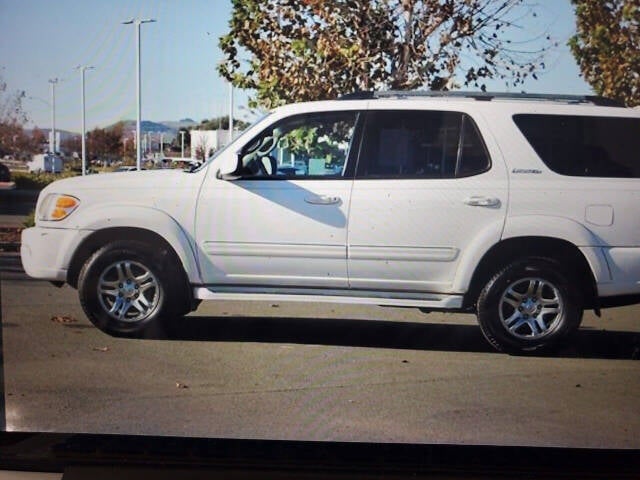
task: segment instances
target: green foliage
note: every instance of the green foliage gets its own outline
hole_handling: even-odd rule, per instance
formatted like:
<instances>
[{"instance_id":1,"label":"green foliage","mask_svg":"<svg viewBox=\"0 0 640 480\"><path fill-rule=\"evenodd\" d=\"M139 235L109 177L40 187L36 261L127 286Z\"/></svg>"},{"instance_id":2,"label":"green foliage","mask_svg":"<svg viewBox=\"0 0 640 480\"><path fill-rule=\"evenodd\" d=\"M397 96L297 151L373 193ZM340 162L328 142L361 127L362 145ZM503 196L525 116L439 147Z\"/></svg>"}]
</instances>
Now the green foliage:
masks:
<instances>
[{"instance_id":1,"label":"green foliage","mask_svg":"<svg viewBox=\"0 0 640 480\"><path fill-rule=\"evenodd\" d=\"M17 172L12 172L13 181L15 182L17 189L30 190L40 190L54 181L65 178L77 176L77 173L72 171L66 171L60 174L44 173L32 173L15 171Z\"/></svg>"},{"instance_id":2,"label":"green foliage","mask_svg":"<svg viewBox=\"0 0 640 480\"><path fill-rule=\"evenodd\" d=\"M515 10L525 5L521 0L234 0L229 33L219 40L225 59L219 66L219 73L238 87L257 91L250 105L270 108L287 102L337 98L338 95L355 91L386 88L411 89L422 87L445 89L452 86L453 78L463 78L464 85L484 89L483 78L500 78L510 85L517 85L543 67L542 58L545 48L527 53L511 49L506 34L514 25ZM244 52L248 53L248 61L242 61Z\"/></svg>"},{"instance_id":3,"label":"green foliage","mask_svg":"<svg viewBox=\"0 0 640 480\"><path fill-rule=\"evenodd\" d=\"M569 41L570 48L579 65L582 75L598 94L621 101L628 106L640 105L640 2L636 0L572 0L575 10L577 22L577 32Z\"/></svg>"},{"instance_id":4,"label":"green foliage","mask_svg":"<svg viewBox=\"0 0 640 480\"><path fill-rule=\"evenodd\" d=\"M206 119L201 121L201 123L195 128L198 130L216 130L220 129L224 130L228 130L229 126L229 115L213 118L208 120ZM234 129L243 130L250 125L246 122L234 118Z\"/></svg>"},{"instance_id":5,"label":"green foliage","mask_svg":"<svg viewBox=\"0 0 640 480\"><path fill-rule=\"evenodd\" d=\"M319 123L315 125L305 125L289 132L282 137L279 142L280 148L285 148L299 158L307 160L311 158L323 158L329 163L335 158L344 156L340 149L341 146L347 144L352 134L352 126L347 121L328 124Z\"/></svg>"},{"instance_id":6,"label":"green foliage","mask_svg":"<svg viewBox=\"0 0 640 480\"><path fill-rule=\"evenodd\" d=\"M35 209L28 214L28 215L23 222L23 227L28 228L35 226Z\"/></svg>"}]
</instances>

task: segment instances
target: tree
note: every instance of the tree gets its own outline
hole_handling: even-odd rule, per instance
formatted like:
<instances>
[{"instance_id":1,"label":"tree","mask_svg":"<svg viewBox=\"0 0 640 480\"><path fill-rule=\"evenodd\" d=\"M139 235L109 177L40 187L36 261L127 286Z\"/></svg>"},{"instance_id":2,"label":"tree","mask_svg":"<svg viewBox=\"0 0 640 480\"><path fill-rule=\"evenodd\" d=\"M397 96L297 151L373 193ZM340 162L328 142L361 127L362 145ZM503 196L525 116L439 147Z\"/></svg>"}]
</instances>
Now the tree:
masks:
<instances>
[{"instance_id":1,"label":"tree","mask_svg":"<svg viewBox=\"0 0 640 480\"><path fill-rule=\"evenodd\" d=\"M181 133L184 132L184 146L185 152L189 150L190 145L191 137L189 129L185 127L180 127L175 137L171 143L170 150L173 152L182 152L182 137Z\"/></svg>"},{"instance_id":2,"label":"tree","mask_svg":"<svg viewBox=\"0 0 640 480\"><path fill-rule=\"evenodd\" d=\"M122 139L124 128L123 122L119 122L109 129L104 129L96 128L87 133L87 146L88 158L111 159L115 159L121 157L123 148Z\"/></svg>"},{"instance_id":3,"label":"tree","mask_svg":"<svg viewBox=\"0 0 640 480\"><path fill-rule=\"evenodd\" d=\"M0 122L0 157L4 157L6 155L10 155L17 158L23 157L27 153L31 151L31 143L29 138L25 133L22 125L14 122Z\"/></svg>"},{"instance_id":4,"label":"tree","mask_svg":"<svg viewBox=\"0 0 640 480\"><path fill-rule=\"evenodd\" d=\"M196 138L194 143L192 146L195 157L197 159L204 161L213 154L213 148L209 146L208 139L206 135L201 135Z\"/></svg>"},{"instance_id":5,"label":"tree","mask_svg":"<svg viewBox=\"0 0 640 480\"><path fill-rule=\"evenodd\" d=\"M82 147L82 137L78 135L74 135L69 137L62 141L62 145L61 146L63 151L68 154L81 153Z\"/></svg>"},{"instance_id":6,"label":"tree","mask_svg":"<svg viewBox=\"0 0 640 480\"><path fill-rule=\"evenodd\" d=\"M32 130L31 137L31 143L32 141L34 151L41 151L42 149L41 147L48 142L48 140L43 132L37 126Z\"/></svg>"},{"instance_id":7,"label":"tree","mask_svg":"<svg viewBox=\"0 0 640 480\"><path fill-rule=\"evenodd\" d=\"M577 22L577 33L569 41L570 48L579 65L582 75L598 94L618 100L629 106L640 105L640 2L636 0L572 0L575 10Z\"/></svg>"},{"instance_id":8,"label":"tree","mask_svg":"<svg viewBox=\"0 0 640 480\"><path fill-rule=\"evenodd\" d=\"M27 117L22 106L22 102L26 95L25 91L8 92L7 89L8 85L0 74L0 123L5 124L13 124L24 125L27 121Z\"/></svg>"},{"instance_id":9,"label":"tree","mask_svg":"<svg viewBox=\"0 0 640 480\"><path fill-rule=\"evenodd\" d=\"M227 115L213 118L209 120L206 119L201 121L201 123L194 128L200 130L216 130L220 129L224 130L228 130L229 126L229 116ZM242 130L249 126L247 122L234 118L234 131L237 127L237 129Z\"/></svg>"},{"instance_id":10,"label":"tree","mask_svg":"<svg viewBox=\"0 0 640 480\"><path fill-rule=\"evenodd\" d=\"M527 52L514 49L506 35L513 24L517 9L525 8L521 0L234 0L229 33L220 39L220 45L225 57L218 71L237 87L256 90L256 96L250 104L269 108L286 102L334 98L343 93L376 88L411 89L426 87L433 89L450 89L455 78L461 78L464 85L484 89L483 79L500 78L510 85L518 85L544 67L542 59L546 46ZM243 50L250 54L247 62L241 62Z\"/></svg>"},{"instance_id":11,"label":"tree","mask_svg":"<svg viewBox=\"0 0 640 480\"><path fill-rule=\"evenodd\" d=\"M8 85L0 74L0 156L11 155L18 157L30 150L30 144L28 136L25 134L23 126L27 121L27 117L22 106L22 102L25 97L25 91L8 92Z\"/></svg>"}]
</instances>

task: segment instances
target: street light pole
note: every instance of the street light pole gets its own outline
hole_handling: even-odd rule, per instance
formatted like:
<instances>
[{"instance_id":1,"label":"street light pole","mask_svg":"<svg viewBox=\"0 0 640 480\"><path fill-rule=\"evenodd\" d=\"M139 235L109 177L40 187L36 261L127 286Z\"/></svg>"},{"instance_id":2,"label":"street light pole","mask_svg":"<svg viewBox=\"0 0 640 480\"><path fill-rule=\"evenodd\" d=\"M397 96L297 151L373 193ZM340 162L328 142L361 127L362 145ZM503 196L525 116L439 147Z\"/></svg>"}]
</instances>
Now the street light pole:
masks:
<instances>
[{"instance_id":1,"label":"street light pole","mask_svg":"<svg viewBox=\"0 0 640 480\"><path fill-rule=\"evenodd\" d=\"M137 100L136 139L136 164L137 170L141 170L141 50L140 29L140 25L144 23L152 23L156 21L155 19L137 19L137 18L121 23L126 24L133 24L136 28L136 96Z\"/></svg>"},{"instance_id":2,"label":"street light pole","mask_svg":"<svg viewBox=\"0 0 640 480\"><path fill-rule=\"evenodd\" d=\"M230 100L229 108L230 112L229 113L229 142L230 144L233 140L233 122L234 100L234 88L232 83L230 83L230 97L229 102Z\"/></svg>"},{"instance_id":3,"label":"street light pole","mask_svg":"<svg viewBox=\"0 0 640 480\"><path fill-rule=\"evenodd\" d=\"M81 106L82 114L81 116L82 120L81 124L82 132L82 142L81 140L82 148L82 175L85 176L87 168L86 161L86 127L85 122L86 118L85 111L85 71L89 69L94 69L94 66L79 66L76 68L80 71L81 77Z\"/></svg>"},{"instance_id":4,"label":"street light pole","mask_svg":"<svg viewBox=\"0 0 640 480\"><path fill-rule=\"evenodd\" d=\"M55 145L56 141L55 137L56 133L55 124L55 85L59 82L58 78L48 80L51 86L51 107L52 105L51 112L51 135L49 145L49 149L52 154L55 154Z\"/></svg>"}]
</instances>

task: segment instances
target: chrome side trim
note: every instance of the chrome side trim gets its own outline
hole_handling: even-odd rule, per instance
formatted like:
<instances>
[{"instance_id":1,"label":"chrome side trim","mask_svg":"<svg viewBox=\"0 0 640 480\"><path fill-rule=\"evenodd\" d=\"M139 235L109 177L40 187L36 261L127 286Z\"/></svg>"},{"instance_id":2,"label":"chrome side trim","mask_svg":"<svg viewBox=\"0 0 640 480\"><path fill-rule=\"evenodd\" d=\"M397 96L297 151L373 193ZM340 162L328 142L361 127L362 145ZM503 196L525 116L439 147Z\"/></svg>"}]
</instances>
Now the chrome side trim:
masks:
<instances>
[{"instance_id":1,"label":"chrome side trim","mask_svg":"<svg viewBox=\"0 0 640 480\"><path fill-rule=\"evenodd\" d=\"M369 260L392 261L440 262L450 262L455 260L460 252L457 248L443 247L397 247L375 246L367 246L351 245L348 249L348 258L351 260Z\"/></svg>"},{"instance_id":2,"label":"chrome side trim","mask_svg":"<svg viewBox=\"0 0 640 480\"><path fill-rule=\"evenodd\" d=\"M250 243L226 242L204 242L203 249L207 255L214 256L255 257L277 257L300 258L341 259L346 259L346 247L338 245L320 245L286 244Z\"/></svg>"}]
</instances>

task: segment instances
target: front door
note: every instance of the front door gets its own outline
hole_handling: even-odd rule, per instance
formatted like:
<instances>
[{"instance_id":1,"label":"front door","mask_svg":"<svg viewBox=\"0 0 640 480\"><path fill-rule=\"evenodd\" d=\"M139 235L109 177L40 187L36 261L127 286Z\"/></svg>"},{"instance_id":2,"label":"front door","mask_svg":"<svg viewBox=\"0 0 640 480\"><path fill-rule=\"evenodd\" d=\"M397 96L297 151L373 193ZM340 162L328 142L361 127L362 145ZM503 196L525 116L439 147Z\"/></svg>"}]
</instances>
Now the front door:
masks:
<instances>
[{"instance_id":1,"label":"front door","mask_svg":"<svg viewBox=\"0 0 640 480\"><path fill-rule=\"evenodd\" d=\"M276 122L246 143L240 152L241 166L235 180L217 179L212 171L201 192L196 219L200 267L205 284L231 284L235 286L293 288L303 287L344 288L348 286L346 251L347 222L353 178L353 168L350 164L350 149L358 114L355 110L341 113L315 113L292 116Z\"/></svg>"}]
</instances>

